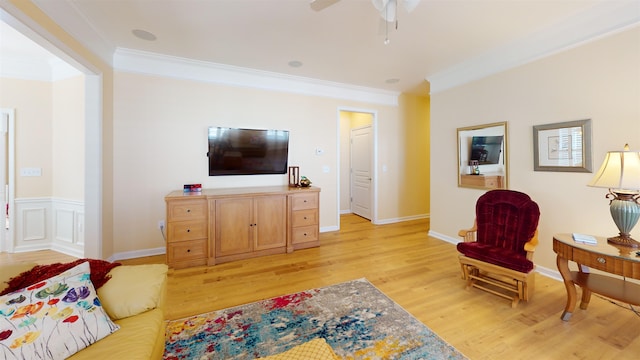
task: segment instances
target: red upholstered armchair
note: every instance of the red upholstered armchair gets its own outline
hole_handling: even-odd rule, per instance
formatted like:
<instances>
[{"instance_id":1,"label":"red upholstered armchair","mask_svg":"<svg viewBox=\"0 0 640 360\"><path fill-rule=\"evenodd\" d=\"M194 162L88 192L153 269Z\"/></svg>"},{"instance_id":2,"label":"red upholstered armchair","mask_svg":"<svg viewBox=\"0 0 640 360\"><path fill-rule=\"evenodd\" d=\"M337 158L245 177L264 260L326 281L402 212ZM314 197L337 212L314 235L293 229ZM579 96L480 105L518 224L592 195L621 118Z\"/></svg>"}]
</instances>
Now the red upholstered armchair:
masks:
<instances>
[{"instance_id":1,"label":"red upholstered armchair","mask_svg":"<svg viewBox=\"0 0 640 360\"><path fill-rule=\"evenodd\" d=\"M512 308L521 300L529 301L535 288L533 254L538 242L537 229L540 212L538 206L527 194L510 190L491 190L481 196L476 203L476 220L472 229L458 231L464 241L457 244L463 277L467 282L467 287L476 287L505 298L512 300Z\"/></svg>"}]
</instances>

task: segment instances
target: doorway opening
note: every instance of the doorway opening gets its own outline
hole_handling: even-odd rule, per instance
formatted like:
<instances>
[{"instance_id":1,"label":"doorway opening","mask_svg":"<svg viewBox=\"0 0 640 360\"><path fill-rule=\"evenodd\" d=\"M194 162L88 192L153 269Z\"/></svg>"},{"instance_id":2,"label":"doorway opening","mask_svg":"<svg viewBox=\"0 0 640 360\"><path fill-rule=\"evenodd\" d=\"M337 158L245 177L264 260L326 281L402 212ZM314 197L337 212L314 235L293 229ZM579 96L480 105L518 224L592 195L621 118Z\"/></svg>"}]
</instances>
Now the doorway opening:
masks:
<instances>
[{"instance_id":1,"label":"doorway opening","mask_svg":"<svg viewBox=\"0 0 640 360\"><path fill-rule=\"evenodd\" d=\"M377 192L376 185L376 143L376 129L377 115L375 111L355 109L340 109L338 120L339 138L338 149L339 176L338 203L339 207L337 224L340 228L340 214L355 214L375 223L377 218L376 203L376 196Z\"/></svg>"},{"instance_id":2,"label":"doorway opening","mask_svg":"<svg viewBox=\"0 0 640 360\"><path fill-rule=\"evenodd\" d=\"M84 75L84 102L83 110L85 126L84 131L84 192L83 197L84 209L81 238L82 252L84 257L102 258L102 183L101 178L102 170L102 73L92 63L70 49L64 51L47 39L56 38L31 18L14 8L1 8L0 13L0 21L19 33L29 43L34 43L55 56L60 62ZM0 251L10 251L15 250L16 236L15 230L21 230L22 226L14 226L17 216L14 209L16 200L9 185L8 198L9 234L5 233L6 237L0 244ZM11 171L15 171L15 164L8 164L8 176L11 177ZM16 107L16 114L20 113Z\"/></svg>"}]
</instances>

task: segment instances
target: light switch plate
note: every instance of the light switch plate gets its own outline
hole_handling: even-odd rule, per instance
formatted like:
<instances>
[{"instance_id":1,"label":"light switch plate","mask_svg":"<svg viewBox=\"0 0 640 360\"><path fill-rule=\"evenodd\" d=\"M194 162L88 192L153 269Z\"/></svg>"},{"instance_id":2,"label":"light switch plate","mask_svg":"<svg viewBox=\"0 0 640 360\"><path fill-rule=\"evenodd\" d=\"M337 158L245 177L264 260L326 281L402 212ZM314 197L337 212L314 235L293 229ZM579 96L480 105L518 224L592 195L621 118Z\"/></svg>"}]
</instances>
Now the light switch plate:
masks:
<instances>
[{"instance_id":1,"label":"light switch plate","mask_svg":"<svg viewBox=\"0 0 640 360\"><path fill-rule=\"evenodd\" d=\"M20 171L20 176L26 177L41 176L42 176L42 169L40 168L21 168Z\"/></svg>"}]
</instances>

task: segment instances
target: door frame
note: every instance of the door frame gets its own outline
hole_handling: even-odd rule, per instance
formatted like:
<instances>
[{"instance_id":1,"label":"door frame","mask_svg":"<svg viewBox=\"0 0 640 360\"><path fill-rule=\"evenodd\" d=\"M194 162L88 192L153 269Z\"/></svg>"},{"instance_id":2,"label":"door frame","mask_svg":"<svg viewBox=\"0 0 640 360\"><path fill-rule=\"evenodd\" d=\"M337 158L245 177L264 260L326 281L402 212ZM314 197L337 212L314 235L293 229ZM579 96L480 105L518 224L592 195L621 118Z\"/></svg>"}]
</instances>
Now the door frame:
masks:
<instances>
[{"instance_id":1,"label":"door frame","mask_svg":"<svg viewBox=\"0 0 640 360\"><path fill-rule=\"evenodd\" d=\"M0 223L6 221L7 216L9 219L9 227L7 231L2 230L2 236L0 236L0 252L13 252L15 243L14 238L15 216L15 206L14 202L15 192L15 108L0 108L0 112L2 114L2 131L6 133L6 153L1 152L6 160L5 168L6 172L7 191L5 201L8 206L8 214L4 215L0 218L3 219ZM7 114L6 123L4 123L5 119L4 114ZM7 210L2 209L3 213ZM1 184L5 181L0 181ZM5 191L3 188L1 191Z\"/></svg>"},{"instance_id":2,"label":"door frame","mask_svg":"<svg viewBox=\"0 0 640 360\"><path fill-rule=\"evenodd\" d=\"M341 121L340 112L363 113L370 114L372 117L372 133L373 137L372 146L372 186L371 223L376 224L378 217L378 195L378 180L377 182L378 174L378 114L376 110L351 107L338 107L337 111L336 134L337 143L336 160L337 167L336 176L336 218L337 230L340 230L340 209L341 189L340 182L342 175L340 170L341 166L340 157L342 151L350 151L350 149L341 149L340 143L341 135L341 129L340 125Z\"/></svg>"}]
</instances>

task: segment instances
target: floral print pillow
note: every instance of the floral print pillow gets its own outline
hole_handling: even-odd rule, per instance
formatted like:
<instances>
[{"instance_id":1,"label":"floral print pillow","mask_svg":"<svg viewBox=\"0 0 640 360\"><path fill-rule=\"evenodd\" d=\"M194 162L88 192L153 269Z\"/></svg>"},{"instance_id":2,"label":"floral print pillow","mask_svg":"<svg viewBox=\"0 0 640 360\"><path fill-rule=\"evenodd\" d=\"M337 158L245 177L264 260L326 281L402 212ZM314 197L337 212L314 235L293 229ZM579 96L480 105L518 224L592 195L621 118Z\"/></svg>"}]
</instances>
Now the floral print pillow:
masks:
<instances>
[{"instance_id":1,"label":"floral print pillow","mask_svg":"<svg viewBox=\"0 0 640 360\"><path fill-rule=\"evenodd\" d=\"M61 359L66 358L101 339L118 330L119 326L111 321L102 307L90 278L90 262L85 262L56 276L12 293L0 296L0 359Z\"/></svg>"}]
</instances>

